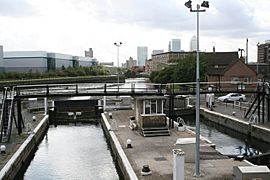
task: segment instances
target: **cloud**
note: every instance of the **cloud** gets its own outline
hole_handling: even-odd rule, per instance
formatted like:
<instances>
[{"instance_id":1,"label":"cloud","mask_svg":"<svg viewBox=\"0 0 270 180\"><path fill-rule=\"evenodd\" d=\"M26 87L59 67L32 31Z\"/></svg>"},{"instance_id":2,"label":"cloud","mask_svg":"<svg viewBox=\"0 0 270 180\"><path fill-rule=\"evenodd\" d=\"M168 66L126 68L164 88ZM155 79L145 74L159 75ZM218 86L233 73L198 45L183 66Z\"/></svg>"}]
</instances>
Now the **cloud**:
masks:
<instances>
[{"instance_id":1,"label":"cloud","mask_svg":"<svg viewBox=\"0 0 270 180\"><path fill-rule=\"evenodd\" d=\"M5 16L18 17L22 17L32 15L33 11L33 10L30 4L28 4L26 0L1 0L0 3L0 16Z\"/></svg>"},{"instance_id":2,"label":"cloud","mask_svg":"<svg viewBox=\"0 0 270 180\"><path fill-rule=\"evenodd\" d=\"M190 13L188 9L184 5L184 1L179 2L175 0L160 1L154 0L136 0L132 1L120 0L100 0L94 4L92 12L102 21L123 24L131 24L151 28L157 28L172 31L183 31L187 32L196 28L195 13ZM244 0L228 0L224 1L210 1L210 8L204 13L200 13L201 21L200 29L209 35L218 35L233 38L240 38L250 36L258 36L258 32L267 32L268 27L264 27L264 25L260 23L255 13L255 8Z\"/></svg>"},{"instance_id":3,"label":"cloud","mask_svg":"<svg viewBox=\"0 0 270 180\"><path fill-rule=\"evenodd\" d=\"M130 24L147 27L153 28L168 29L173 29L177 28L178 24L181 23L181 20L185 13L181 10L182 8L173 0L162 1L150 0L147 1L143 0L136 0L132 1L120 0L115 1L105 0L100 0L95 5L95 13L101 22L102 21L115 23L122 24Z\"/></svg>"}]
</instances>

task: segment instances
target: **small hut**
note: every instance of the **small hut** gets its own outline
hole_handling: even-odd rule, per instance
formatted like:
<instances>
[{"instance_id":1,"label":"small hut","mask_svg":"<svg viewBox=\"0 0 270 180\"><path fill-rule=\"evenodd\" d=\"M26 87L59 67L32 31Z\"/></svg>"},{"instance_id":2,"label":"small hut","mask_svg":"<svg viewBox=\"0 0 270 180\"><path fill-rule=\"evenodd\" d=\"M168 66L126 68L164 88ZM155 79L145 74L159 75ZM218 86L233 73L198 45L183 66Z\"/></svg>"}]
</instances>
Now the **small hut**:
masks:
<instances>
[{"instance_id":1,"label":"small hut","mask_svg":"<svg viewBox=\"0 0 270 180\"><path fill-rule=\"evenodd\" d=\"M138 127L140 131L143 136L159 136L170 135L168 127L166 114L164 114L163 109L164 103L166 99L166 97L162 96L137 96L139 97L134 97L135 101L135 120L137 121Z\"/></svg>"}]
</instances>

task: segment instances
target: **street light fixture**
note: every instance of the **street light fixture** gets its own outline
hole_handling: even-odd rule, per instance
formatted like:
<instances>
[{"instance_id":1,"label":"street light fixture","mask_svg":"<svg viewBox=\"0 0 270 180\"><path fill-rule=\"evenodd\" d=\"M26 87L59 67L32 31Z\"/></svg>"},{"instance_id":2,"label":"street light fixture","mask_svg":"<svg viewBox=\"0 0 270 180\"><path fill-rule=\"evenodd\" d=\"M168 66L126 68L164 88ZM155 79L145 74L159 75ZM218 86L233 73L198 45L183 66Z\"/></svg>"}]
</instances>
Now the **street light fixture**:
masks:
<instances>
[{"instance_id":1,"label":"street light fixture","mask_svg":"<svg viewBox=\"0 0 270 180\"><path fill-rule=\"evenodd\" d=\"M117 43L115 42L114 44L117 48L117 78L118 92L119 90L119 48L122 44L122 42Z\"/></svg>"},{"instance_id":2,"label":"street light fixture","mask_svg":"<svg viewBox=\"0 0 270 180\"><path fill-rule=\"evenodd\" d=\"M207 10L203 9L200 9L200 7L210 8L209 7L209 2L207 1L203 1L203 2L200 6L198 3L195 10L192 9L192 1L190 0L185 3L185 6L190 9L190 12L196 12L197 14L197 43L196 62L196 148L195 161L196 169L195 176L198 177L200 176L200 85L199 66L199 12L204 12Z\"/></svg>"}]
</instances>

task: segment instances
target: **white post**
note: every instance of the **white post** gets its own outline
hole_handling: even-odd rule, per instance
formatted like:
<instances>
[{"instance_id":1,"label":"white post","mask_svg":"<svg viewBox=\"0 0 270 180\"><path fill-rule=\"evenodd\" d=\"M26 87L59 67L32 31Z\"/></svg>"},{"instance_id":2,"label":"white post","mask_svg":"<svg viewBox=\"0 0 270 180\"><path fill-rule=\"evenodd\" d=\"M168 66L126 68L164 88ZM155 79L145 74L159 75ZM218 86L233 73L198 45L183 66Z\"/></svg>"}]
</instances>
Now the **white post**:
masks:
<instances>
[{"instance_id":1,"label":"white post","mask_svg":"<svg viewBox=\"0 0 270 180\"><path fill-rule=\"evenodd\" d=\"M185 153L180 149L173 149L173 180L184 180L185 175L184 172L184 157Z\"/></svg>"},{"instance_id":2,"label":"white post","mask_svg":"<svg viewBox=\"0 0 270 180\"><path fill-rule=\"evenodd\" d=\"M44 99L44 115L47 115L48 111L48 100L46 96Z\"/></svg>"},{"instance_id":3,"label":"white post","mask_svg":"<svg viewBox=\"0 0 270 180\"><path fill-rule=\"evenodd\" d=\"M106 96L104 96L103 99L103 112L105 112L106 108Z\"/></svg>"}]
</instances>

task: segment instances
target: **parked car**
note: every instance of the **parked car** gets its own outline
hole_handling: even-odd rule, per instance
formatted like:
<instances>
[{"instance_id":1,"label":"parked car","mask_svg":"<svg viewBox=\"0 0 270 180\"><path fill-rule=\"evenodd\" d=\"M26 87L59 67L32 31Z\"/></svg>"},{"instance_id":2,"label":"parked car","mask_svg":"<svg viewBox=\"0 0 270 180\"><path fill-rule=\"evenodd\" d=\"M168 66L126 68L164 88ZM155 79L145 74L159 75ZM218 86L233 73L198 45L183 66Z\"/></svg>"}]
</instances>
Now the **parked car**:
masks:
<instances>
[{"instance_id":1,"label":"parked car","mask_svg":"<svg viewBox=\"0 0 270 180\"><path fill-rule=\"evenodd\" d=\"M244 94L236 93L230 93L224 96L218 97L218 100L223 102L234 101L246 101L246 98Z\"/></svg>"}]
</instances>

